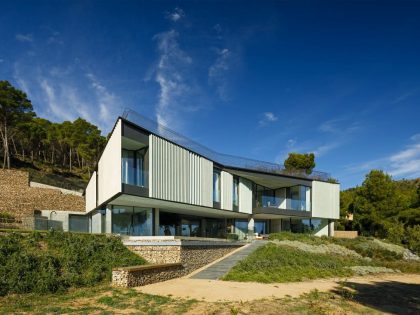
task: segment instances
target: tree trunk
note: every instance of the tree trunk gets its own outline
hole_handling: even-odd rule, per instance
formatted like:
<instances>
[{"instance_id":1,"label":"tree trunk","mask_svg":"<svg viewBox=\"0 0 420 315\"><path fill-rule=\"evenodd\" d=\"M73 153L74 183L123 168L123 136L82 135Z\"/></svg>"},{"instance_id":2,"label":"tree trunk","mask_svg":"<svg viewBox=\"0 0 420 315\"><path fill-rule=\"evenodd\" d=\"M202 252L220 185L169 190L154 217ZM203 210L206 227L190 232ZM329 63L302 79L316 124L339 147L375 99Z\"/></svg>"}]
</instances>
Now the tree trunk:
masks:
<instances>
[{"instance_id":1,"label":"tree trunk","mask_svg":"<svg viewBox=\"0 0 420 315\"><path fill-rule=\"evenodd\" d=\"M71 173L72 170L72 149L70 146L69 155L69 169Z\"/></svg>"}]
</instances>

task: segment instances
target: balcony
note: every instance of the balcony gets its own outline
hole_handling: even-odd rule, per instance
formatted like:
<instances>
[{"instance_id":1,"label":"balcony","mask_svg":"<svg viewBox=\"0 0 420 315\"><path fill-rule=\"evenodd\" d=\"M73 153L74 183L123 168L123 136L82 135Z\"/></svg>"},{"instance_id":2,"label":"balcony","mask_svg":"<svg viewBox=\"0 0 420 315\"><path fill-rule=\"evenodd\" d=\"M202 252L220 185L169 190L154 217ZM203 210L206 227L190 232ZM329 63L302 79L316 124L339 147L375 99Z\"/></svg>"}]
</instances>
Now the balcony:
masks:
<instances>
[{"instance_id":1,"label":"balcony","mask_svg":"<svg viewBox=\"0 0 420 315\"><path fill-rule=\"evenodd\" d=\"M300 185L275 189L268 189L264 187L257 185L256 198L256 208L266 208L287 210L308 212L311 211L311 200L310 187Z\"/></svg>"}]
</instances>

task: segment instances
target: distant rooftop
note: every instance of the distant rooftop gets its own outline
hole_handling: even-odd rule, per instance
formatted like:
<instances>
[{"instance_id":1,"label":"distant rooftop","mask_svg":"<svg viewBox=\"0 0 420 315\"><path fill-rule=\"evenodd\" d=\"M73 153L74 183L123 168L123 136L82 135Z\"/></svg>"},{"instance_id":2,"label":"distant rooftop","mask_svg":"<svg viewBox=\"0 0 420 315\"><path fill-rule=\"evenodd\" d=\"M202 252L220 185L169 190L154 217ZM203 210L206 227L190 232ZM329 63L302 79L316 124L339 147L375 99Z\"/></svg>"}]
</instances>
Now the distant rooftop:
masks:
<instances>
[{"instance_id":1,"label":"distant rooftop","mask_svg":"<svg viewBox=\"0 0 420 315\"><path fill-rule=\"evenodd\" d=\"M185 148L224 166L227 167L245 169L275 174L294 176L308 179L312 179L326 181L331 177L327 172L314 171L310 174L306 174L305 172L287 170L280 164L250 159L216 152L174 131L169 128L150 119L130 109L126 109L123 113L122 117L127 120L161 137L169 140Z\"/></svg>"}]
</instances>

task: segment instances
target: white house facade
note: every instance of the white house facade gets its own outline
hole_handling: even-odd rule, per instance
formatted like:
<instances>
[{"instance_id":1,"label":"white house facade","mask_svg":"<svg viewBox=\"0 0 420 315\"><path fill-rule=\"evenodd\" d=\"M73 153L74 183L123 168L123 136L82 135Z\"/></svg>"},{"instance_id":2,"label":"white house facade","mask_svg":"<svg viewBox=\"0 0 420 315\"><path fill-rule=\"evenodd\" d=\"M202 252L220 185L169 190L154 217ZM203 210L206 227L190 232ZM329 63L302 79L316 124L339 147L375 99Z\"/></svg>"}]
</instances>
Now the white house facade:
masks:
<instances>
[{"instance_id":1,"label":"white house facade","mask_svg":"<svg viewBox=\"0 0 420 315\"><path fill-rule=\"evenodd\" d=\"M86 213L89 220L89 230L93 233L112 233L134 236L188 236L221 238L230 233L238 234L241 239L248 235L265 234L282 231L303 232L311 232L317 235L333 235L333 221L339 218L339 185L328 181L328 174L316 172L308 175L300 173L291 174L276 164L219 154L192 141L131 111L126 111L123 116L118 118L97 166L85 190L86 206Z\"/></svg>"}]
</instances>

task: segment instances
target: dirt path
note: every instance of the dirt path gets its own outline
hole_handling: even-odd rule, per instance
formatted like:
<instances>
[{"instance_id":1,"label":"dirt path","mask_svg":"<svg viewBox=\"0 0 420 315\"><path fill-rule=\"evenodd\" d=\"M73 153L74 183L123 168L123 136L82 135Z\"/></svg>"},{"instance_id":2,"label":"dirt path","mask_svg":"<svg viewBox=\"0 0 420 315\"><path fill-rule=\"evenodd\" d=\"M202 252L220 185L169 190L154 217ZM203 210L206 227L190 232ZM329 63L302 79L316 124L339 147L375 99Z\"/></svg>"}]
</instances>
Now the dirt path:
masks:
<instances>
[{"instance_id":1,"label":"dirt path","mask_svg":"<svg viewBox=\"0 0 420 315\"><path fill-rule=\"evenodd\" d=\"M266 298L282 298L287 296L296 297L315 289L322 291L329 291L335 289L339 286L339 282L345 280L352 283L357 284L375 285L382 284L401 284L420 285L420 275L412 274L381 274L381 275L358 277L353 277L345 279L322 279L310 281L290 283L268 284L244 282L239 282L212 280L208 280L185 278L180 278L136 288L138 291L149 294L169 296L183 298L189 298L211 302L220 301L248 301Z\"/></svg>"}]
</instances>

